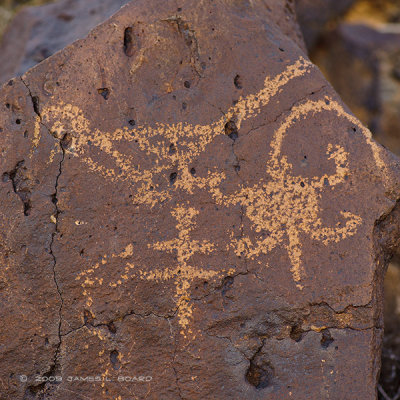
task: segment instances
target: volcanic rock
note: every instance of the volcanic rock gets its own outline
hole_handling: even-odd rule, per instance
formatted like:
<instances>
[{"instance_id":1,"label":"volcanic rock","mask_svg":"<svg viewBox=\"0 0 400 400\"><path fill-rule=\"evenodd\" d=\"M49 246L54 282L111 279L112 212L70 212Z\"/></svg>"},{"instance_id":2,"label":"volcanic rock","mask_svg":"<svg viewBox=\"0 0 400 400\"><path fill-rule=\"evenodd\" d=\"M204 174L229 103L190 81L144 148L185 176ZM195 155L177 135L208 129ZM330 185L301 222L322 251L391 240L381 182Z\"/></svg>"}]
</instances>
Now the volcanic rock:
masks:
<instances>
[{"instance_id":1,"label":"volcanic rock","mask_svg":"<svg viewBox=\"0 0 400 400\"><path fill-rule=\"evenodd\" d=\"M193 1L138 0L130 3L84 38L57 53L1 88L1 219L1 324L0 396L7 399L136 398L167 399L375 399L382 331L382 278L388 255L398 243L399 160L371 139L371 133L354 117L298 45L298 32L285 1Z\"/></svg>"}]
</instances>

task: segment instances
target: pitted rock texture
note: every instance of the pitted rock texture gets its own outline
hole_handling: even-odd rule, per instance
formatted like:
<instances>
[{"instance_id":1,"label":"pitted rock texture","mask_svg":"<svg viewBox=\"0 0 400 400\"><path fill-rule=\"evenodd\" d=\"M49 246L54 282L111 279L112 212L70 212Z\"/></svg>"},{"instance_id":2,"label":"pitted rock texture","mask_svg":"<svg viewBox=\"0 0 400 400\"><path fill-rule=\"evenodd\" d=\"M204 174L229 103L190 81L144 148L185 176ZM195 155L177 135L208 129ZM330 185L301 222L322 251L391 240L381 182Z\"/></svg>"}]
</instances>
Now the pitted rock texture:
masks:
<instances>
[{"instance_id":1,"label":"pitted rock texture","mask_svg":"<svg viewBox=\"0 0 400 400\"><path fill-rule=\"evenodd\" d=\"M1 92L2 209L2 303L0 392L3 398L40 399L102 398L201 399L375 399L382 331L382 280L385 263L399 236L396 230L399 169L398 160L371 139L371 133L353 116L297 44L297 26L288 37L289 18L276 25L264 1L184 1L134 1L88 35L4 86ZM274 1L276 15L286 16L287 3Z\"/></svg>"}]
</instances>

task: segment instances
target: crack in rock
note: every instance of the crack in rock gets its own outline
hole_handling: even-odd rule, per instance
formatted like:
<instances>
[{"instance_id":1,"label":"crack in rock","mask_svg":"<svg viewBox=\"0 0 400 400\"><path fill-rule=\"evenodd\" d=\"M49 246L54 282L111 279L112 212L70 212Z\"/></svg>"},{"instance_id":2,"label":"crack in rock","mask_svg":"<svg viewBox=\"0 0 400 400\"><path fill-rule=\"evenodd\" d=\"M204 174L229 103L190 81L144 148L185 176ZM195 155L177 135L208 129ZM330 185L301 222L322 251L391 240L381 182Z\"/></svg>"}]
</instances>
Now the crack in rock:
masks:
<instances>
[{"instance_id":1,"label":"crack in rock","mask_svg":"<svg viewBox=\"0 0 400 400\"><path fill-rule=\"evenodd\" d=\"M323 84L320 88L309 93L308 93L300 98L296 99L291 105L291 106L285 109L277 115L272 118L248 130L244 135L246 135L246 136L252 132L276 122L285 114L291 112L296 105L297 105L308 98L309 96L317 94L323 90L328 86Z\"/></svg>"},{"instance_id":2,"label":"crack in rock","mask_svg":"<svg viewBox=\"0 0 400 400\"><path fill-rule=\"evenodd\" d=\"M57 280L57 275L56 271L57 261L54 251L54 247L55 237L58 232L58 217L61 212L58 206L58 194L59 180L62 173L62 169L65 158L65 146L67 135L66 133L62 139L57 138L62 155L58 168L58 172L55 179L54 190L52 197L52 202L55 208L54 219L53 221L55 226L53 231L51 234L51 238L49 248L49 253L53 259L52 269L54 282L60 301L58 313L59 317L58 324L58 341L53 359L53 364L51 365L49 371L43 376L51 376L57 372L61 366L59 361L59 357L62 343L62 336L61 332L62 324L62 310L64 302L60 286ZM35 113L39 118L40 124L51 134L50 130L48 128L42 121L39 106L39 97L33 95L28 84L20 77L21 81L27 89L32 102L32 106ZM49 382L45 382L38 385L32 385L27 388L35 393L44 390L46 386Z\"/></svg>"}]
</instances>

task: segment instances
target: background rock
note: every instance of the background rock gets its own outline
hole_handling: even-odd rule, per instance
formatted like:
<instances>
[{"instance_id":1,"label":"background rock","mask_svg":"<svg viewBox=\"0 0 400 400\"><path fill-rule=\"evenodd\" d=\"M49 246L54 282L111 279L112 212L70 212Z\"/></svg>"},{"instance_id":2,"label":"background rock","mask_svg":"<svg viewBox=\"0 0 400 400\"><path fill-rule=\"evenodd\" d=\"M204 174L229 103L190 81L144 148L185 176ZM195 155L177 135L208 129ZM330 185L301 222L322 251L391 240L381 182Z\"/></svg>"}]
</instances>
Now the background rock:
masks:
<instances>
[{"instance_id":1,"label":"background rock","mask_svg":"<svg viewBox=\"0 0 400 400\"><path fill-rule=\"evenodd\" d=\"M329 25L345 13L353 4L356 0L296 0L296 10L300 26L308 49L312 50L317 43L322 34L326 32L329 28Z\"/></svg>"}]
</instances>

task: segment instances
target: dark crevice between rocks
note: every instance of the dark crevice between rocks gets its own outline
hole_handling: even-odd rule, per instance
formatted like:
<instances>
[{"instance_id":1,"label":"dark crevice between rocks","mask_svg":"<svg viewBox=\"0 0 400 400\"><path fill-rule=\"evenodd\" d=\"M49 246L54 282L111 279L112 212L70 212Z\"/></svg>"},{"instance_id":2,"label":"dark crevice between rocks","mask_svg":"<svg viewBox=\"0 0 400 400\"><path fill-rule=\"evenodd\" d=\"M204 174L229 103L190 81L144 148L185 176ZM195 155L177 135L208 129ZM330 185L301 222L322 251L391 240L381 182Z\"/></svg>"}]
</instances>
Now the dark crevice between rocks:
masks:
<instances>
[{"instance_id":1,"label":"dark crevice between rocks","mask_svg":"<svg viewBox=\"0 0 400 400\"><path fill-rule=\"evenodd\" d=\"M29 186L29 181L26 177L24 163L25 165L25 160L20 160L15 166L12 170L4 173L2 177L2 181L5 182L11 180L14 193L18 195L23 205L23 212L25 216L29 216L31 211L32 206L30 198L31 196L31 192Z\"/></svg>"},{"instance_id":2,"label":"dark crevice between rocks","mask_svg":"<svg viewBox=\"0 0 400 400\"><path fill-rule=\"evenodd\" d=\"M31 96L32 101L33 105L33 108L36 114L40 117L41 117L40 113L39 102L39 97L37 96Z\"/></svg>"},{"instance_id":3,"label":"dark crevice between rocks","mask_svg":"<svg viewBox=\"0 0 400 400\"><path fill-rule=\"evenodd\" d=\"M24 171L26 171L25 160L20 160L11 171L4 173L2 178L3 182L11 179L14 192L18 195L21 200L23 204L23 212L25 216L29 216L32 208L30 184L27 175ZM31 99L34 112L36 114L40 117L39 104L39 99L37 96L33 96L29 87L22 78L20 78L22 83L26 88ZM21 120L17 118L16 123L20 125Z\"/></svg>"},{"instance_id":4,"label":"dark crevice between rocks","mask_svg":"<svg viewBox=\"0 0 400 400\"><path fill-rule=\"evenodd\" d=\"M383 338L381 359L382 365L378 388L378 399L400 400L400 344L399 340L400 334L400 315L399 311L400 289L400 257L396 253L391 260L385 275L384 282L384 334Z\"/></svg>"},{"instance_id":5,"label":"dark crevice between rocks","mask_svg":"<svg viewBox=\"0 0 400 400\"><path fill-rule=\"evenodd\" d=\"M376 258L375 289L374 298L377 303L377 312L375 318L377 322L378 326L384 327L383 314L384 302L388 301L384 292L384 284L385 276L389 263L394 256L398 258L400 254L400 200L397 200L394 206L376 222L373 233ZM378 342L381 342L381 352L377 350L375 365L380 366L381 370L377 387L378 395L378 399L400 399L400 353L398 350L398 338L400 331L397 323L394 329L386 329L386 323L389 328L389 321L385 321L385 329L383 337L378 331Z\"/></svg>"},{"instance_id":6,"label":"dark crevice between rocks","mask_svg":"<svg viewBox=\"0 0 400 400\"><path fill-rule=\"evenodd\" d=\"M27 89L32 102L33 109L35 113L36 114L41 118L39 103L39 97L33 95L28 84L24 81L22 77L20 79L23 84Z\"/></svg>"},{"instance_id":7,"label":"dark crevice between rocks","mask_svg":"<svg viewBox=\"0 0 400 400\"><path fill-rule=\"evenodd\" d=\"M57 273L56 269L57 265L57 260L56 256L54 252L54 246L55 238L58 233L58 222L59 216L61 212L58 206L58 198L59 180L62 173L62 169L65 156L65 140L68 134L65 134L63 138L59 141L59 145L62 152L62 157L59 163L59 168L58 173L56 177L55 184L55 190L52 196L52 201L54 205L55 209L55 228L51 236L50 249L50 253L53 259L53 277L56 288L59 296L60 302L58 313L59 313L58 332L58 338L59 338L55 353L53 362L54 368L57 371L61 369L61 365L59 360L59 356L61 348L62 342L62 336L61 332L62 326L62 313L64 300L62 294L59 284L57 280Z\"/></svg>"},{"instance_id":8,"label":"dark crevice between rocks","mask_svg":"<svg viewBox=\"0 0 400 400\"><path fill-rule=\"evenodd\" d=\"M247 370L245 375L247 382L253 386L258 390L264 389L269 387L272 385L273 375L273 369L269 362L267 357L262 350L265 344L265 339L263 339L260 346L249 361L249 366Z\"/></svg>"},{"instance_id":9,"label":"dark crevice between rocks","mask_svg":"<svg viewBox=\"0 0 400 400\"><path fill-rule=\"evenodd\" d=\"M24 81L22 77L20 77L21 81L26 88L27 88L29 96L30 96L34 113L39 117L39 121L41 126L43 126L50 134L50 131L47 126L43 123L42 117L40 111L40 100L39 96L34 96L31 91L29 85Z\"/></svg>"}]
</instances>

